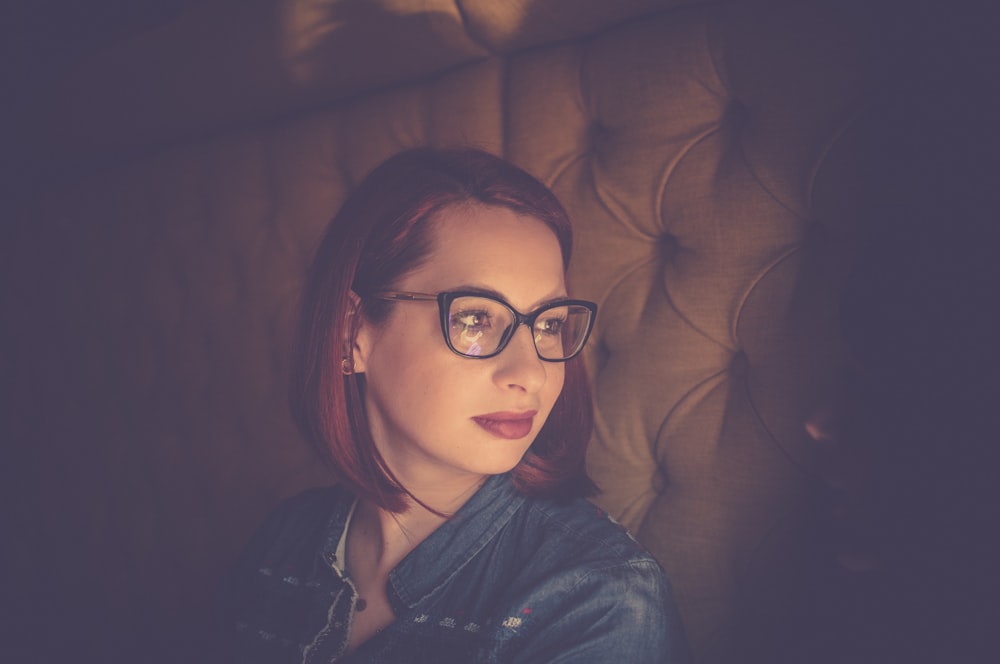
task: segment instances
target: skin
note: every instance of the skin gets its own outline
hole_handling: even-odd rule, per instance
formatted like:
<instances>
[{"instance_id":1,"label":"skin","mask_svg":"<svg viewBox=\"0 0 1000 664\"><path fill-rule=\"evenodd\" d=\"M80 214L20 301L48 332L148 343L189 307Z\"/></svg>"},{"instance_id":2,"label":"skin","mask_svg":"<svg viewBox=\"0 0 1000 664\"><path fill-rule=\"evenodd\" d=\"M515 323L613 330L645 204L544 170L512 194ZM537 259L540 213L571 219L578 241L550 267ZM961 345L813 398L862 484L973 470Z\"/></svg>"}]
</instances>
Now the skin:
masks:
<instances>
[{"instance_id":1,"label":"skin","mask_svg":"<svg viewBox=\"0 0 1000 664\"><path fill-rule=\"evenodd\" d=\"M492 358L476 361L453 354L442 338L436 302L394 304L388 319L378 327L362 321L354 343L355 370L366 374L366 405L374 441L396 477L425 504L444 514L453 513L465 503L489 476L506 472L515 467L539 432L563 387L565 365L539 360L528 329L522 325L503 352ZM424 264L398 282L396 290L427 293L482 288L495 292L524 314L551 300L567 297L561 251L555 234L540 220L519 216L504 208L465 205L444 209L432 222L432 250ZM351 523L347 543L348 573L369 608L355 614L348 643L350 652L394 620L385 591L388 574L401 560L442 523L444 518L415 504L402 514L392 514L362 500ZM535 412L529 432L519 438L500 435L474 418L499 412L524 414Z\"/></svg>"}]
</instances>

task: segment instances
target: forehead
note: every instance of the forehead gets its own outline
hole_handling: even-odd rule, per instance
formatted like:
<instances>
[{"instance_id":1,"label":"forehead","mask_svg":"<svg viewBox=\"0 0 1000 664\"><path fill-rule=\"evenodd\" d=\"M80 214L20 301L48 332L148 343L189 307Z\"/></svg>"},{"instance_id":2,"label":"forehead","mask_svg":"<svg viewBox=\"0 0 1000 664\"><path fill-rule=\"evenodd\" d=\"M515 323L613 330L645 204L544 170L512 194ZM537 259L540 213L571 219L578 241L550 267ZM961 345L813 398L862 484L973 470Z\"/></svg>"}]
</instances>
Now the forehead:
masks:
<instances>
[{"instance_id":1,"label":"forehead","mask_svg":"<svg viewBox=\"0 0 1000 664\"><path fill-rule=\"evenodd\" d=\"M430 221L431 250L426 261L405 281L412 282L409 287L427 289L429 293L468 287L487 288L502 293L514 306L528 306L544 299L565 294L565 284L561 249L554 231L543 222L533 217L521 216L506 208L475 205L462 205L445 208Z\"/></svg>"}]
</instances>

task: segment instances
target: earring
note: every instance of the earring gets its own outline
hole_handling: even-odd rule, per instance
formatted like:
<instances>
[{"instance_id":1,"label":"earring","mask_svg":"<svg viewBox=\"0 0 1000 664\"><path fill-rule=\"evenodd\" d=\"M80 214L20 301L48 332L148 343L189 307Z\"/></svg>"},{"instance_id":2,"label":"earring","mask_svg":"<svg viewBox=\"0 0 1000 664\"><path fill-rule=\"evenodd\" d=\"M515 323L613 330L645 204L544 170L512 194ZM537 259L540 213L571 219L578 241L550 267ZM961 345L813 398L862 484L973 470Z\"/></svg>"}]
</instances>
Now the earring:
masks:
<instances>
[{"instance_id":1,"label":"earring","mask_svg":"<svg viewBox=\"0 0 1000 664\"><path fill-rule=\"evenodd\" d=\"M343 357L341 364L341 371L344 376L351 376L354 372L354 367L353 358L347 357Z\"/></svg>"}]
</instances>

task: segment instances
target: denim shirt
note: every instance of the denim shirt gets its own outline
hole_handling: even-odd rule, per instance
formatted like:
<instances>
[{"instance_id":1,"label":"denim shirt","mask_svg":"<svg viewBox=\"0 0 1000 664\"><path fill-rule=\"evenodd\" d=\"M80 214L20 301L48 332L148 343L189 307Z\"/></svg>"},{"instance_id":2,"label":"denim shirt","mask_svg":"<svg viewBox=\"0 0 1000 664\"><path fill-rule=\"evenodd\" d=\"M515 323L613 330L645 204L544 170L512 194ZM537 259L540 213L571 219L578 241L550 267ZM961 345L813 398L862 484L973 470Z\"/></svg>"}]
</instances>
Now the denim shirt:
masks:
<instances>
[{"instance_id":1,"label":"denim shirt","mask_svg":"<svg viewBox=\"0 0 1000 664\"><path fill-rule=\"evenodd\" d=\"M233 661L251 663L332 662L369 663L426 662L436 664L578 662L677 663L689 661L688 650L669 585L658 563L601 510L584 500L561 503L526 498L515 491L508 475L492 476L460 510L419 545L388 575L387 594L397 620L348 655L343 655L358 596L336 553L355 499L346 489L312 489L282 504L257 533L219 591L219 606L227 652Z\"/></svg>"}]
</instances>

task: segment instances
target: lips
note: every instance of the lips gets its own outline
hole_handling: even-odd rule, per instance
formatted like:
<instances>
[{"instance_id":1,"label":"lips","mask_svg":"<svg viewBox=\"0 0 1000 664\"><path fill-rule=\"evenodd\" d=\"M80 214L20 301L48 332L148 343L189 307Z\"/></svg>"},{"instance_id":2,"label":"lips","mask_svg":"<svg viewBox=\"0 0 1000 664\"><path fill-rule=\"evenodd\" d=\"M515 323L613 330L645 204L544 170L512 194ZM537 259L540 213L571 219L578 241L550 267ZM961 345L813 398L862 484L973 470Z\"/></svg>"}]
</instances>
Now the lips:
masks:
<instances>
[{"instance_id":1,"label":"lips","mask_svg":"<svg viewBox=\"0 0 1000 664\"><path fill-rule=\"evenodd\" d=\"M498 412L477 416L472 418L478 425L488 432L498 437L511 440L523 438L531 432L533 425L533 420L537 411L532 410L523 412Z\"/></svg>"}]
</instances>

